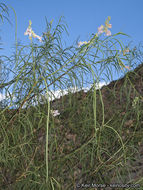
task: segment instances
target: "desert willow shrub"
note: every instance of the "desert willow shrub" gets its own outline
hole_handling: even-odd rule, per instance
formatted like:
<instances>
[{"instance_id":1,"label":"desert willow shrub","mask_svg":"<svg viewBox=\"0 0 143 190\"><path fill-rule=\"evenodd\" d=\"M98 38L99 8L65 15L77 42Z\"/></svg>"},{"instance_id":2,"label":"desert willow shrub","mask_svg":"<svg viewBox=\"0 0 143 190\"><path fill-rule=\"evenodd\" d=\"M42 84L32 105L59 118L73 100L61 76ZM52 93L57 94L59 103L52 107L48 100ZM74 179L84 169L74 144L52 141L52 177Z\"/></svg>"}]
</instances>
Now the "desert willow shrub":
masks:
<instances>
[{"instance_id":1,"label":"desert willow shrub","mask_svg":"<svg viewBox=\"0 0 143 190\"><path fill-rule=\"evenodd\" d=\"M111 35L111 31L109 30L112 26L109 22L111 17L107 17L109 18L105 21L105 25L101 25L98 30L95 34L91 35L87 41L79 42L68 47L65 47L62 37L63 32L66 31L67 32L66 26L61 17L55 29L53 26L53 21L48 23L46 19L46 30L42 36L37 35L32 29L32 23L30 20L28 28L25 31L25 35L29 35L30 45L21 45L16 43L16 51L15 55L7 58L7 62L11 66L10 70L14 72L14 77L10 81L0 84L0 88L4 88L10 98L10 103L8 107L12 106L18 108L22 108L26 104L27 107L37 101L41 94L47 92L47 97L49 98L50 87L61 89L69 87L69 83L72 87L76 84L78 86L82 86L84 79L86 75L91 75L93 80L94 86L94 108L95 130L95 136L97 131L96 126L96 96L95 81L99 81L101 73L107 68L110 69L111 65L120 70L120 68L126 68L125 61L128 61L128 49L125 48L121 41L120 42L117 38L118 35L125 35L122 33L118 33L114 35ZM50 105L48 100L48 111L46 127L46 181L48 182L49 175L48 172L48 141L49 119L49 115ZM100 72L96 69L97 65L100 65ZM37 44L34 40L38 40ZM103 120L104 123L104 117Z\"/></svg>"},{"instance_id":2,"label":"desert willow shrub","mask_svg":"<svg viewBox=\"0 0 143 190\"><path fill-rule=\"evenodd\" d=\"M7 62L11 65L11 69L14 73L13 79L7 83L1 84L1 87L6 88L7 92L11 98L10 102L10 106L19 107L25 105L30 105L39 99L40 95L46 91L45 82L46 81L47 86L49 92L51 87L54 87L54 89L61 89L69 87L69 83L72 86L78 86L82 87L84 79L91 74L92 74L93 79L92 83L98 82L101 75L104 69L109 69L113 65L116 69L120 70L120 68L128 68L124 65L128 58L129 50L127 50L121 41L117 39L117 36L126 34L119 33L112 35L109 29L113 26L109 22L111 17L107 17L109 18L105 22L105 26L101 25L96 33L91 35L88 40L83 42L79 42L68 47L65 47L64 42L62 39L62 35L64 31L67 33L67 28L61 17L55 29L53 26L53 21L48 23L46 19L46 30L41 37L39 36L33 31L31 26L32 22L29 22L29 26L26 31L24 35L29 35L30 41L30 45L21 45L17 44L17 48L16 55L7 58ZM38 42L36 43L32 37L37 38ZM95 68L100 64L100 69Z\"/></svg>"}]
</instances>

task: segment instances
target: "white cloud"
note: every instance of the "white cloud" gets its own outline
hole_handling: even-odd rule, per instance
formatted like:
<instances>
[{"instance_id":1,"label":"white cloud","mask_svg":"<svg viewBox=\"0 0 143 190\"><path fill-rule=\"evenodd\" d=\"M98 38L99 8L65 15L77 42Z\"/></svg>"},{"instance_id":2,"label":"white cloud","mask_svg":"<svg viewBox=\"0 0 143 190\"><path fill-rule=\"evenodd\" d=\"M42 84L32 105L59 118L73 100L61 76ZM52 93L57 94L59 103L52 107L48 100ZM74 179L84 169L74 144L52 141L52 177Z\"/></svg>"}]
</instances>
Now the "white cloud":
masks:
<instances>
[{"instance_id":1,"label":"white cloud","mask_svg":"<svg viewBox=\"0 0 143 190\"><path fill-rule=\"evenodd\" d=\"M49 100L52 101L53 101L53 100L58 98L58 99L62 96L66 94L68 94L68 90L64 89L63 91L59 90L55 91L51 90L51 92L49 92ZM104 82L100 82L100 83L96 85L96 89L99 89L103 86L108 84L110 83L107 83L103 81ZM69 91L73 93L74 93L81 90L81 89L73 88L70 88ZM92 86L93 85L88 86L90 87L82 88L83 91L84 89L84 93L85 92L89 91ZM45 97L47 96L45 95L44 95Z\"/></svg>"},{"instance_id":2,"label":"white cloud","mask_svg":"<svg viewBox=\"0 0 143 190\"><path fill-rule=\"evenodd\" d=\"M68 89L70 90L64 89L63 91L59 90L53 91L55 90L51 90L51 92L49 92L49 100L52 101L53 101L53 100L58 98L58 99L62 96L66 94L68 94L69 91L73 93L74 93L81 90L81 89L73 88ZM105 85L110 84L105 82L100 82L100 83L96 85L97 89L98 89ZM45 102L47 98L46 95L45 93L45 95L41 95L41 101L39 102L43 103ZM89 87L83 88L82 89L85 92L89 91L92 86L91 84ZM4 96L1 92L0 94L0 100L1 102L4 98L5 100L5 94ZM38 103L38 100L37 102L36 100L37 103L34 103L34 105ZM23 109L25 106L24 104Z\"/></svg>"},{"instance_id":3,"label":"white cloud","mask_svg":"<svg viewBox=\"0 0 143 190\"><path fill-rule=\"evenodd\" d=\"M0 101L4 99L5 99L5 94L4 96L1 92L0 95Z\"/></svg>"}]
</instances>

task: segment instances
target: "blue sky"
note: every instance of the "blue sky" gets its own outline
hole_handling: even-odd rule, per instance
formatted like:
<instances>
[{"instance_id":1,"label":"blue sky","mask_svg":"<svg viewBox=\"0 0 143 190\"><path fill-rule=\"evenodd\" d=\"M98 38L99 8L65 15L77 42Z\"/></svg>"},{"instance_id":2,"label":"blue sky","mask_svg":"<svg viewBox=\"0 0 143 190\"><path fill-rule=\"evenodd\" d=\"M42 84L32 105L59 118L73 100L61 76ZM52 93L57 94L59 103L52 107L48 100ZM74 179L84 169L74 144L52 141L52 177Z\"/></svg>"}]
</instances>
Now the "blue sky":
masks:
<instances>
[{"instance_id":1,"label":"blue sky","mask_svg":"<svg viewBox=\"0 0 143 190\"><path fill-rule=\"evenodd\" d=\"M118 1L112 0L99 0L101 1L93 0L73 0L71 1L63 0L13 0L9 1L4 0L3 2L11 6L15 9L17 17L18 23L18 38L24 42L28 42L28 38L23 35L29 23L29 20L32 20L32 27L35 32L40 35L46 27L45 20L45 15L49 21L54 20L55 25L60 17L60 16L64 16L65 20L68 25L69 36L68 40L72 42L79 36L81 37L81 40L86 40L90 33L91 34L97 32L97 27L104 23L107 16L111 16L112 33L123 32L128 34L132 37L131 39L136 43L142 41L142 31L143 27L142 25L143 13L142 9L143 5L143 1L141 0L136 1L130 0L122 0ZM14 26L9 25L6 21L1 27L1 33L2 39L9 47L12 46L13 41L12 38L14 35L15 28L14 23L14 13L10 10L10 19ZM11 31L7 32L4 31Z\"/></svg>"},{"instance_id":2,"label":"blue sky","mask_svg":"<svg viewBox=\"0 0 143 190\"><path fill-rule=\"evenodd\" d=\"M17 17L17 32L18 30L17 38L21 41L23 45L30 44L28 36L24 36L24 32L25 32L31 19L32 23L32 28L37 35L42 35L46 28L45 15L50 22L53 18L53 24L56 25L60 17L60 16L64 16L68 27L69 36L65 36L64 39L68 45L71 45L79 36L81 41L86 41L91 34L97 32L97 29L100 25L105 23L105 19L109 16L111 16L111 21L112 27L111 31L113 35L118 32L122 32L127 34L131 36L131 38L124 37L122 39L125 44L130 41L132 41L134 45L138 45L139 42L142 41L143 37L142 33L143 29L142 21L143 17L143 13L142 9L143 5L143 1L141 0L136 1L132 0L97 0L74 0L70 1L66 0L13 0L9 1L7 0L3 0L2 2L13 7L16 13ZM10 16L9 18L13 25L11 26L5 19L4 24L0 24L0 35L2 39L1 42L3 43L2 47L4 48L2 54L10 55L11 49L14 45L15 25L15 20L13 11L10 8ZM118 78L114 74L113 78Z\"/></svg>"}]
</instances>

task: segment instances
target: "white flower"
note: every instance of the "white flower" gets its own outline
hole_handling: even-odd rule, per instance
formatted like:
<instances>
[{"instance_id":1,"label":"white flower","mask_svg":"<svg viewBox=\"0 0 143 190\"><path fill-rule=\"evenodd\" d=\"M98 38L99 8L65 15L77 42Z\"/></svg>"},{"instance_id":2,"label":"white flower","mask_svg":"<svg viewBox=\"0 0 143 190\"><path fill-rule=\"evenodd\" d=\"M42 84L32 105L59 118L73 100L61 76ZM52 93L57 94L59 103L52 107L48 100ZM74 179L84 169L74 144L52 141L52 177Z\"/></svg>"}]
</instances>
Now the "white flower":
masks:
<instances>
[{"instance_id":1,"label":"white flower","mask_svg":"<svg viewBox=\"0 0 143 190\"><path fill-rule=\"evenodd\" d=\"M42 37L41 37L34 33L34 31L33 31L31 26L32 22L30 21L29 20L29 25L25 33L23 34L25 35L29 35L29 39L32 39L32 37L37 38L41 43L42 41Z\"/></svg>"},{"instance_id":2,"label":"white flower","mask_svg":"<svg viewBox=\"0 0 143 190\"><path fill-rule=\"evenodd\" d=\"M107 23L105 24L107 28L112 28L112 24Z\"/></svg>"},{"instance_id":3,"label":"white flower","mask_svg":"<svg viewBox=\"0 0 143 190\"><path fill-rule=\"evenodd\" d=\"M106 36L111 36L111 31L107 29L106 32Z\"/></svg>"},{"instance_id":4,"label":"white flower","mask_svg":"<svg viewBox=\"0 0 143 190\"><path fill-rule=\"evenodd\" d=\"M32 29L28 27L25 33L23 34L25 35L29 35L31 38L32 34Z\"/></svg>"},{"instance_id":5,"label":"white flower","mask_svg":"<svg viewBox=\"0 0 143 190\"><path fill-rule=\"evenodd\" d=\"M98 26L98 34L100 34L104 32L104 26L102 24L99 28Z\"/></svg>"},{"instance_id":6,"label":"white flower","mask_svg":"<svg viewBox=\"0 0 143 190\"><path fill-rule=\"evenodd\" d=\"M36 38L38 38L41 43L42 41L42 37L39 36L34 33L33 37Z\"/></svg>"},{"instance_id":7,"label":"white flower","mask_svg":"<svg viewBox=\"0 0 143 190\"><path fill-rule=\"evenodd\" d=\"M111 36L111 31L107 29L109 28L112 28L112 24L109 24L109 22L111 18L109 16L107 20L106 18L105 25L106 26L100 25L102 26L98 27L98 34L97 32L98 35L104 33L105 31L106 36Z\"/></svg>"},{"instance_id":8,"label":"white flower","mask_svg":"<svg viewBox=\"0 0 143 190\"><path fill-rule=\"evenodd\" d=\"M135 97L135 98L132 103L132 106L134 109L139 102L139 97Z\"/></svg>"},{"instance_id":9,"label":"white flower","mask_svg":"<svg viewBox=\"0 0 143 190\"><path fill-rule=\"evenodd\" d=\"M130 49L129 51L129 48L123 50L123 54L125 57L126 53L129 53Z\"/></svg>"},{"instance_id":10,"label":"white flower","mask_svg":"<svg viewBox=\"0 0 143 190\"><path fill-rule=\"evenodd\" d=\"M79 41L81 42L78 42L78 48L83 45L89 43L91 41L86 42L88 41L82 41L84 42Z\"/></svg>"},{"instance_id":11,"label":"white flower","mask_svg":"<svg viewBox=\"0 0 143 190\"><path fill-rule=\"evenodd\" d=\"M58 115L59 115L61 114L57 111L59 110L51 110L53 116L56 117Z\"/></svg>"}]
</instances>

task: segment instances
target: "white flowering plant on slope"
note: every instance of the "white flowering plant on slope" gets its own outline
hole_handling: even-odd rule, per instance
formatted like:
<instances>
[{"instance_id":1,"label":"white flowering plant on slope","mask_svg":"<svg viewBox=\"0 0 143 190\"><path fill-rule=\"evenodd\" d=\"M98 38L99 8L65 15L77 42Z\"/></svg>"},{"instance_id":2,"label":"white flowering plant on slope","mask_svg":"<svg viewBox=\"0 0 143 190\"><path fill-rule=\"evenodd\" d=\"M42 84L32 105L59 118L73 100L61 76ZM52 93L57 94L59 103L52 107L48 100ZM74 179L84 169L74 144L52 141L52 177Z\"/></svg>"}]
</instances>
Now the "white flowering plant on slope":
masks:
<instances>
[{"instance_id":1,"label":"white flowering plant on slope","mask_svg":"<svg viewBox=\"0 0 143 190\"><path fill-rule=\"evenodd\" d=\"M88 41L79 41L77 49L77 44L69 47L68 48L63 46L62 34L66 27L62 23L61 25L62 20L60 19L58 24L53 30L52 26L53 20L49 23L47 21L47 27L41 36L37 35L32 28L32 20L29 21L29 25L25 31L24 35L28 36L31 42L30 46L24 46L20 49L18 49L17 56L18 58L15 62L16 64L14 69L17 74L14 88L13 92L17 98L16 102L13 100L17 106L21 106L21 100L23 99L23 105L27 100L27 105L32 103L33 99L40 94L45 92L45 81L48 88L54 85L59 85L69 88L69 84L72 84L71 76L79 77L84 78L87 76L87 73L92 73L92 68L99 64L102 67L108 68L112 65L119 69L122 68L130 69L130 67L125 65L125 62L128 62L130 51L128 47L125 48L120 41L115 38L119 35L126 35L122 33L112 34L111 33L112 24L109 23L111 18L112 17L108 17L105 22L105 25L98 26L97 32L90 37ZM32 38L36 38L39 40L40 44L33 43ZM104 39L99 37L105 32ZM64 80L69 77L68 81ZM96 80L98 77L96 72Z\"/></svg>"},{"instance_id":2,"label":"white flowering plant on slope","mask_svg":"<svg viewBox=\"0 0 143 190\"><path fill-rule=\"evenodd\" d=\"M44 32L42 37L36 34L32 29L32 22L29 20L29 26L23 35L29 36L31 43L27 46L23 46L18 49L14 60L10 59L10 61L16 68L9 68L14 71L14 77L10 82L0 85L5 88L11 97L9 89L12 89L12 93L17 100L11 98L11 105L16 107L16 113L11 119L11 121L6 123L6 117L3 117L6 128L10 124L11 131L10 132L10 142L7 141L8 137L3 133L4 141L3 145L8 147L8 150L13 150L16 141L20 139L20 144L24 145L30 142L31 144L31 139L30 134L34 135L36 131L43 127L43 117L46 118L46 139L45 161L46 163L46 185L48 184L49 174L52 167L48 167L49 155L53 158L53 143L56 143L57 154L59 153L57 143L57 132L55 133L53 142L48 144L49 139L50 128L55 132L54 127L49 127L50 113L51 112L54 118L60 114L58 110L53 110L50 108L49 93L51 87L55 89L59 87L61 91L66 88L75 86L75 84L82 86L86 77L90 75L92 78L93 87L95 87L95 80L100 78L104 67L111 71L109 75L113 74L110 69L111 65L124 68L129 67L124 65L124 61L128 61L128 56L130 53L130 49L122 44L116 37L123 34L122 33L112 34L110 30L113 26L109 23L110 19L109 16L104 25L99 26L96 33L91 36L88 41L79 42L77 46L64 47L61 33L66 29L60 20L58 24L53 30L52 26L52 22L48 23L47 24L46 32ZM26 109L33 104L34 99L47 91L46 112L41 111L39 104L36 108L39 117L35 119L32 112L32 122L28 119L28 115L20 114L20 117L17 117L25 104L27 104ZM99 125L96 125L96 88L94 88L93 95L93 111L92 118L86 118L82 117L84 124L88 123L88 119L92 119L94 122L93 126L94 132L92 132L93 136L94 144L101 144L99 141L101 140L99 135L101 135ZM27 178L31 171L32 178L28 178L33 180L33 173L28 166L28 169L24 170L25 164L29 166L29 160L33 161L35 156L39 150L39 146L37 147L33 155L33 151L31 151L32 155L27 160L27 154L21 154L26 157L27 163L24 161L23 169L16 181L22 180L23 176ZM102 103L102 114L103 116L101 128L103 130L108 128L114 132L120 136L112 127L104 123L104 106ZM13 123L20 124L17 135L12 134L16 127L13 127ZM32 38L36 38L40 41L40 45L33 42ZM22 151L28 150L23 146L20 147ZM100 65L100 69L96 69L96 65ZM14 158L18 159L19 155L15 157L15 152L14 151ZM34 182L39 183L36 179L38 175L36 173L36 178ZM14 122L16 117L18 118L18 122ZM105 39L100 38L102 34L106 34L102 37ZM36 128L34 128L33 122L35 122ZM22 138L19 137L22 130ZM124 146L122 146L120 150L124 150ZM71 115L75 117L75 112ZM99 159L103 164L102 158ZM80 107L77 112L80 113ZM23 126L24 128L24 137L23 134ZM74 101L74 97L70 100ZM98 155L100 158L100 150ZM6 155L2 151L2 155ZM11 155L7 157L11 159ZM70 134L67 136L71 138ZM7 140L5 142L5 135ZM11 143L12 141L12 146L10 149ZM23 121L20 121L22 117ZM118 139L122 141L122 138ZM17 146L19 151L19 145ZM50 152L48 149L50 146ZM59 174L58 168L56 168ZM35 130L33 134L33 129ZM8 155L9 151L7 151ZM72 136L75 139L73 135Z\"/></svg>"}]
</instances>

